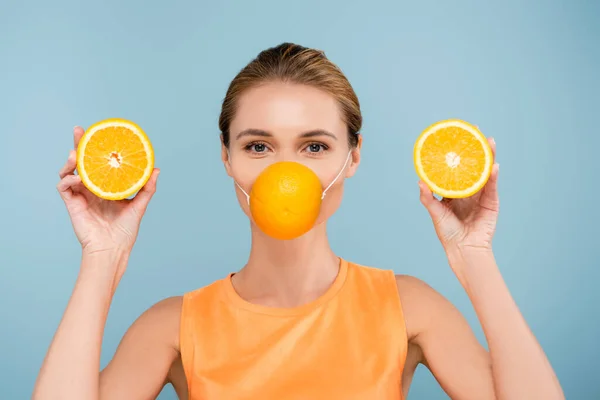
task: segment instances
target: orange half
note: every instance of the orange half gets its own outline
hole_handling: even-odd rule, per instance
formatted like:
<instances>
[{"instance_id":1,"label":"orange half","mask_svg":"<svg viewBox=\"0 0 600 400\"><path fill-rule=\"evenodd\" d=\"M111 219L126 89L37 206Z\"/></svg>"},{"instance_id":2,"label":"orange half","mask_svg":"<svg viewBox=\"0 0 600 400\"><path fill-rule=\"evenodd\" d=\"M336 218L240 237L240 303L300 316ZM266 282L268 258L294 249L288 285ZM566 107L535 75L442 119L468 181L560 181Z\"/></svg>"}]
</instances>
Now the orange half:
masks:
<instances>
[{"instance_id":1,"label":"orange half","mask_svg":"<svg viewBox=\"0 0 600 400\"><path fill-rule=\"evenodd\" d=\"M413 155L416 172L421 179L434 193L447 198L463 198L471 196L483 188L490 176L493 164L493 153L486 138L473 124L457 119L451 119L434 123L423 131L416 141Z\"/></svg>"},{"instance_id":2,"label":"orange half","mask_svg":"<svg viewBox=\"0 0 600 400\"><path fill-rule=\"evenodd\" d=\"M118 200L127 198L139 191L149 179L154 169L154 152L150 141L144 131L135 123L122 119L107 119L94 124L87 129L80 141L77 150L77 170L84 185L98 197L108 200Z\"/></svg>"}]
</instances>

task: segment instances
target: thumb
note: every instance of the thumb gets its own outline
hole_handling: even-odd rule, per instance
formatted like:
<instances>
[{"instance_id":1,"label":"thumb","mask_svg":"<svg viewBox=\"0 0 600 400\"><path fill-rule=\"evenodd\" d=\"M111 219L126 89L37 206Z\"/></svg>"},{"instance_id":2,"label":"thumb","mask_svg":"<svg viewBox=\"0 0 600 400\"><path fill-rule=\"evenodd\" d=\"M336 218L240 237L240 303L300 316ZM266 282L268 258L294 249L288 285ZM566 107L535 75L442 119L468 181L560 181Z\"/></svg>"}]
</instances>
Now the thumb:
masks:
<instances>
[{"instance_id":1,"label":"thumb","mask_svg":"<svg viewBox=\"0 0 600 400\"><path fill-rule=\"evenodd\" d=\"M137 194L134 198L131 203L131 207L133 207L136 213L140 216L144 214L147 208L149 203L156 191L158 175L159 175L160 171L159 169L155 168L149 180L144 186Z\"/></svg>"},{"instance_id":2,"label":"thumb","mask_svg":"<svg viewBox=\"0 0 600 400\"><path fill-rule=\"evenodd\" d=\"M433 221L436 225L442 220L446 217L449 211L441 202L434 197L432 192L428 186L422 181L419 181L418 183L420 190L420 201L426 209L430 215Z\"/></svg>"}]
</instances>

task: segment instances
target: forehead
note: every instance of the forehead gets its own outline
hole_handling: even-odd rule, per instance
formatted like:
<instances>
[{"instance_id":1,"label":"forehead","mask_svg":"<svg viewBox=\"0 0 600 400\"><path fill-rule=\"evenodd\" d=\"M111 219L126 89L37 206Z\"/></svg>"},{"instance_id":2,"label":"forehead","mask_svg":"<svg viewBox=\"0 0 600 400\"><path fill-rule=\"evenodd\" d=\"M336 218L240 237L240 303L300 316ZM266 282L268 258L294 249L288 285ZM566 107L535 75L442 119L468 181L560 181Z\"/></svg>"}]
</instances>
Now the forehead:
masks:
<instances>
[{"instance_id":1,"label":"forehead","mask_svg":"<svg viewBox=\"0 0 600 400\"><path fill-rule=\"evenodd\" d=\"M329 131L337 136L345 134L346 128L339 107L335 98L326 92L310 86L287 83L274 82L255 87L243 93L238 100L236 113L229 130L234 134L247 129L260 129L270 132L274 135L293 135L303 132L320 129Z\"/></svg>"}]
</instances>

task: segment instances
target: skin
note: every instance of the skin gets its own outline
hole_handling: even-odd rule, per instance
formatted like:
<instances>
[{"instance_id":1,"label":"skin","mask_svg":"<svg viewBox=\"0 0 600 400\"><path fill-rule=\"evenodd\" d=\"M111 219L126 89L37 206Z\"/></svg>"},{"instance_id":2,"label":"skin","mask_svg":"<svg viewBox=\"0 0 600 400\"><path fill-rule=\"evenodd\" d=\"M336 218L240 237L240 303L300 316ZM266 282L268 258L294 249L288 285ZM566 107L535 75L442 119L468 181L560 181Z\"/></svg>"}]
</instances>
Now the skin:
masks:
<instances>
[{"instance_id":1,"label":"skin","mask_svg":"<svg viewBox=\"0 0 600 400\"><path fill-rule=\"evenodd\" d=\"M397 275L397 284L405 315L409 348L401 384L406 397L416 368L420 363L429 368L445 392L453 399L564 399L560 385L545 355L524 320L505 285L494 259L492 243L499 207L497 187L498 168L495 164L491 178L482 191L469 199L437 201L427 187L419 182L420 200L430 216L437 235L447 255L450 266L471 300L485 334L490 350L486 351L477 340L463 316L450 302L422 281L409 276ZM135 199L118 202L105 202L88 193L74 173L76 152L72 151L60 174L61 180L57 187L65 203L82 248L80 272L70 300L42 366L34 390L33 399L154 399L166 384L172 383L180 399L187 398L187 389L179 352L179 322L181 296L161 300L139 317L125 334L111 362L100 372L101 341L110 303L125 269L137 235L140 221L156 189L158 169ZM244 299L258 304L279 307L292 307L314 300L327 290L338 273L338 259L329 246L326 234L326 222L342 201L344 180L353 176L360 163L360 148L348 148L346 128L334 98L316 88L272 82L249 91L240 98L238 112L231 125L231 141L229 150L222 146L222 159L227 173L249 193L253 181L266 166L281 160L292 160L304 163L313 169L326 187L341 169L349 150L353 155L341 176L328 192L316 225L309 233L293 241L281 242L265 236L252 222L245 196L236 186L237 197L251 224L252 246L247 263L233 278L234 287ZM84 131L77 126L74 130L74 149ZM329 135L313 133L310 138L302 135L316 130L327 131ZM495 141L489 140L495 153Z\"/></svg>"}]
</instances>

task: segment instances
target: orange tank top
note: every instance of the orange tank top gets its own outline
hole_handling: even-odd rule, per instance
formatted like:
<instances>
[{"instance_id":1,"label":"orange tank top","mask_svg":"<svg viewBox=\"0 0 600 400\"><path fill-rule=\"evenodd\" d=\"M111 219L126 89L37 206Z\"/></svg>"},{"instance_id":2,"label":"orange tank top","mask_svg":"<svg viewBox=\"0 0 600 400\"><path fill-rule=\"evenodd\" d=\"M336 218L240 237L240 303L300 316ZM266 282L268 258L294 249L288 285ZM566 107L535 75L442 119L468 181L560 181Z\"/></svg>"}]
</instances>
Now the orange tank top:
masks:
<instances>
[{"instance_id":1,"label":"orange tank top","mask_svg":"<svg viewBox=\"0 0 600 400\"><path fill-rule=\"evenodd\" d=\"M188 386L189 399L194 400L359 400L402 400L401 378L407 351L407 338L403 315L393 271L382 270L350 263L342 259L338 275L326 293L313 302L294 308L275 308L249 303L239 296L232 285L230 275L207 286L185 294L182 309L180 332L180 351Z\"/></svg>"}]
</instances>

